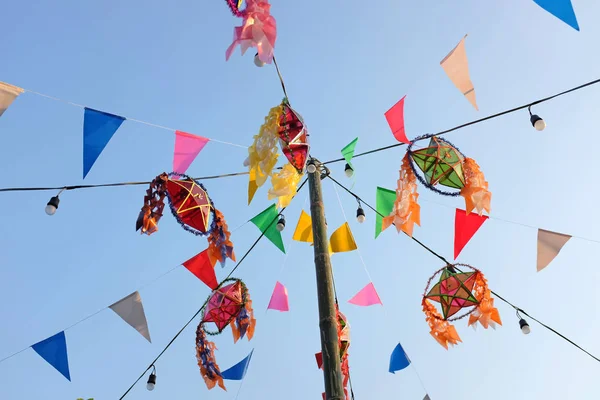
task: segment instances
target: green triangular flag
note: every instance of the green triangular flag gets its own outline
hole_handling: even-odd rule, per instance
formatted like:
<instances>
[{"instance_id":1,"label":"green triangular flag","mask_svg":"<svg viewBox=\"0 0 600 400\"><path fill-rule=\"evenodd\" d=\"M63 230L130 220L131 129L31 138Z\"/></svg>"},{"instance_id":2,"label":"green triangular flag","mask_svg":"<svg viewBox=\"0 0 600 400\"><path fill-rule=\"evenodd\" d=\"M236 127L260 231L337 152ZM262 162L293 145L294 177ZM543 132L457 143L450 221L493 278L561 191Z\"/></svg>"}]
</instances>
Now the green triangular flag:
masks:
<instances>
[{"instance_id":1,"label":"green triangular flag","mask_svg":"<svg viewBox=\"0 0 600 400\"><path fill-rule=\"evenodd\" d=\"M277 229L278 212L275 204L272 205L256 216L249 221L254 224L263 232L265 237L267 238L275 245L285 254L285 250L281 234Z\"/></svg>"},{"instance_id":2,"label":"green triangular flag","mask_svg":"<svg viewBox=\"0 0 600 400\"><path fill-rule=\"evenodd\" d=\"M394 205L396 198L396 193L395 191L379 187L377 187L376 196L376 209L378 213L376 216L376 225L375 238L377 238L382 231L382 227L383 217L378 214L380 213L384 215L384 216L388 216L393 210Z\"/></svg>"},{"instance_id":3,"label":"green triangular flag","mask_svg":"<svg viewBox=\"0 0 600 400\"><path fill-rule=\"evenodd\" d=\"M350 166L352 166L351 161L354 155L355 148L358 140L358 137L351 142L341 150L342 155L346 161Z\"/></svg>"}]
</instances>

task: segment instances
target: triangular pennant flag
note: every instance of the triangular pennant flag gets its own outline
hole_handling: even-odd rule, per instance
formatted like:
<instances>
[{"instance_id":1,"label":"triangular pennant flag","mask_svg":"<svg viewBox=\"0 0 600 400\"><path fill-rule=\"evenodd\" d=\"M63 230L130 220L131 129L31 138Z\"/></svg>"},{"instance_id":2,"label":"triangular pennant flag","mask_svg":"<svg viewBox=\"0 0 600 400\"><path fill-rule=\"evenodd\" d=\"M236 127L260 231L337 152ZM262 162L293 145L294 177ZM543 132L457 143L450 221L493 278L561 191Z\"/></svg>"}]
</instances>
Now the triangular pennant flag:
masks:
<instances>
[{"instance_id":1,"label":"triangular pennant flag","mask_svg":"<svg viewBox=\"0 0 600 400\"><path fill-rule=\"evenodd\" d=\"M183 263L184 267L188 269L192 273L203 282L212 290L216 289L218 286L216 275L214 270L214 266L211 262L210 258L208 254L208 250L205 250L188 260Z\"/></svg>"},{"instance_id":2,"label":"triangular pennant flag","mask_svg":"<svg viewBox=\"0 0 600 400\"><path fill-rule=\"evenodd\" d=\"M322 352L318 352L320 353L316 353L315 356L318 368L321 369L322 369L323 363L323 359Z\"/></svg>"},{"instance_id":3,"label":"triangular pennant flag","mask_svg":"<svg viewBox=\"0 0 600 400\"><path fill-rule=\"evenodd\" d=\"M464 247L488 218L488 216L481 216L475 213L466 214L466 210L456 209L455 218L454 252L454 259L456 259Z\"/></svg>"},{"instance_id":4,"label":"triangular pennant flag","mask_svg":"<svg viewBox=\"0 0 600 400\"><path fill-rule=\"evenodd\" d=\"M573 8L571 0L533 0L535 3L548 12L564 22L579 32L579 26L577 20L576 15Z\"/></svg>"},{"instance_id":5,"label":"triangular pennant flag","mask_svg":"<svg viewBox=\"0 0 600 400\"><path fill-rule=\"evenodd\" d=\"M538 272L548 266L551 261L555 258L563 247L572 236L541 229L538 229L537 250L537 270Z\"/></svg>"},{"instance_id":6,"label":"triangular pennant flag","mask_svg":"<svg viewBox=\"0 0 600 400\"><path fill-rule=\"evenodd\" d=\"M250 220L254 224L263 232L265 237L266 237L284 253L285 253L285 250L282 237L280 232L276 228L277 220L279 214L275 205L273 204L256 216Z\"/></svg>"},{"instance_id":7,"label":"triangular pennant flag","mask_svg":"<svg viewBox=\"0 0 600 400\"><path fill-rule=\"evenodd\" d=\"M354 155L355 149L358 139L358 137L351 142L347 145L341 150L342 155L346 161L350 166L352 166L351 161Z\"/></svg>"},{"instance_id":8,"label":"triangular pennant flag","mask_svg":"<svg viewBox=\"0 0 600 400\"><path fill-rule=\"evenodd\" d=\"M377 304L383 305L373 283L371 282L362 289L353 297L348 301L349 303L360 306L369 306Z\"/></svg>"},{"instance_id":9,"label":"triangular pennant flag","mask_svg":"<svg viewBox=\"0 0 600 400\"><path fill-rule=\"evenodd\" d=\"M256 170L254 169L252 170L251 170L249 174L248 193L248 204L249 206L255 194L258 189L258 186L256 180Z\"/></svg>"},{"instance_id":10,"label":"triangular pennant flag","mask_svg":"<svg viewBox=\"0 0 600 400\"><path fill-rule=\"evenodd\" d=\"M66 342L64 331L63 331L55 335L33 345L32 349L66 378L70 381L71 380L70 376Z\"/></svg>"},{"instance_id":11,"label":"triangular pennant flag","mask_svg":"<svg viewBox=\"0 0 600 400\"><path fill-rule=\"evenodd\" d=\"M107 144L126 118L95 110L89 108L85 108L84 113L83 138L83 177L84 179Z\"/></svg>"},{"instance_id":12,"label":"triangular pennant flag","mask_svg":"<svg viewBox=\"0 0 600 400\"><path fill-rule=\"evenodd\" d=\"M378 187L377 186L376 197L376 207L377 213L376 217L375 234L376 239L383 230L384 230L382 226L383 218L380 214L384 216L390 215L393 210L396 197L396 191Z\"/></svg>"},{"instance_id":13,"label":"triangular pennant flag","mask_svg":"<svg viewBox=\"0 0 600 400\"><path fill-rule=\"evenodd\" d=\"M466 34L464 37L454 49L440 62L440 64L450 79L477 111L478 109L476 102L475 90L473 84L470 79L469 72L468 63L465 45L465 40L467 36Z\"/></svg>"},{"instance_id":14,"label":"triangular pennant flag","mask_svg":"<svg viewBox=\"0 0 600 400\"><path fill-rule=\"evenodd\" d=\"M393 351L390 358L389 372L393 374L397 371L407 368L410 364L410 360L403 349L399 342Z\"/></svg>"},{"instance_id":15,"label":"triangular pennant flag","mask_svg":"<svg viewBox=\"0 0 600 400\"><path fill-rule=\"evenodd\" d=\"M21 88L2 82L0 82L0 116L4 115L3 114L13 102L24 90Z\"/></svg>"},{"instance_id":16,"label":"triangular pennant flag","mask_svg":"<svg viewBox=\"0 0 600 400\"><path fill-rule=\"evenodd\" d=\"M423 399L424 400L431 400L428 394L427 393Z\"/></svg>"},{"instance_id":17,"label":"triangular pennant flag","mask_svg":"<svg viewBox=\"0 0 600 400\"><path fill-rule=\"evenodd\" d=\"M335 253L346 252L352 251L358 249L349 226L348 222L346 222L331 235L330 240L330 244L331 252Z\"/></svg>"},{"instance_id":18,"label":"triangular pennant flag","mask_svg":"<svg viewBox=\"0 0 600 400\"><path fill-rule=\"evenodd\" d=\"M180 174L185 174L187 170L196 157L208 142L210 139L199 136L180 131L175 131L175 137L176 135L173 162L173 171Z\"/></svg>"},{"instance_id":19,"label":"triangular pennant flag","mask_svg":"<svg viewBox=\"0 0 600 400\"><path fill-rule=\"evenodd\" d=\"M269 303L267 309L271 309L280 311L285 312L289 311L288 293L287 289L284 285L277 281Z\"/></svg>"},{"instance_id":20,"label":"triangular pennant flag","mask_svg":"<svg viewBox=\"0 0 600 400\"><path fill-rule=\"evenodd\" d=\"M110 308L126 322L139 332L146 339L151 342L148 326L141 299L139 292L137 291L111 305Z\"/></svg>"},{"instance_id":21,"label":"triangular pennant flag","mask_svg":"<svg viewBox=\"0 0 600 400\"><path fill-rule=\"evenodd\" d=\"M398 141L407 144L411 144L406 135L404 120L404 103L406 96L401 99L391 108L384 114L389 126L394 136Z\"/></svg>"},{"instance_id":22,"label":"triangular pennant flag","mask_svg":"<svg viewBox=\"0 0 600 400\"><path fill-rule=\"evenodd\" d=\"M245 376L251 359L253 354L253 349L248 356L244 359L235 365L225 371L221 372L223 379L232 380L242 380Z\"/></svg>"},{"instance_id":23,"label":"triangular pennant flag","mask_svg":"<svg viewBox=\"0 0 600 400\"><path fill-rule=\"evenodd\" d=\"M302 242L313 243L313 239L312 222L311 216L307 214L304 210L302 210L295 231L293 235L293 240Z\"/></svg>"}]
</instances>

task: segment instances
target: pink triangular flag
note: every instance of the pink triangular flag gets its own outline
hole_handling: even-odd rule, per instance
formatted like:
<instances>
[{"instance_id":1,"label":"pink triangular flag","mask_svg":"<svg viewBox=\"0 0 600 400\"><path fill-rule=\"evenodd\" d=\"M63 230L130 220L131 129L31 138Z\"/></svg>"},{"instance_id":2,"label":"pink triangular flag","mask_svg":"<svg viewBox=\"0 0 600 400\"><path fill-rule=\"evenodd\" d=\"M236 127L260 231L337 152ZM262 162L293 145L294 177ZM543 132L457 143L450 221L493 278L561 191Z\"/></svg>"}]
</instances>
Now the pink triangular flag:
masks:
<instances>
[{"instance_id":1,"label":"pink triangular flag","mask_svg":"<svg viewBox=\"0 0 600 400\"><path fill-rule=\"evenodd\" d=\"M407 144L411 144L406 135L404 121L404 101L406 97L405 96L400 100L391 108L384 114L387 121L394 136L398 141Z\"/></svg>"},{"instance_id":2,"label":"pink triangular flag","mask_svg":"<svg viewBox=\"0 0 600 400\"><path fill-rule=\"evenodd\" d=\"M572 236L541 229L538 229L537 252L537 270L538 272L545 268L558 254L564 245Z\"/></svg>"},{"instance_id":3,"label":"pink triangular flag","mask_svg":"<svg viewBox=\"0 0 600 400\"><path fill-rule=\"evenodd\" d=\"M271 309L280 311L285 312L289 311L288 295L287 288L279 282L276 282L276 284L267 309Z\"/></svg>"},{"instance_id":4,"label":"pink triangular flag","mask_svg":"<svg viewBox=\"0 0 600 400\"><path fill-rule=\"evenodd\" d=\"M360 306L369 306L377 304L383 305L375 288L372 282L371 282L362 289L353 297L348 301L349 303Z\"/></svg>"},{"instance_id":5,"label":"pink triangular flag","mask_svg":"<svg viewBox=\"0 0 600 400\"><path fill-rule=\"evenodd\" d=\"M176 135L173 162L173 172L185 174L190 165L209 140L210 139L180 131L176 131L175 134Z\"/></svg>"},{"instance_id":6,"label":"pink triangular flag","mask_svg":"<svg viewBox=\"0 0 600 400\"><path fill-rule=\"evenodd\" d=\"M449 78L473 106L477 111L478 109L476 102L475 90L473 84L470 79L469 72L468 63L465 45L465 40L467 36L466 34L458 44L440 63Z\"/></svg>"}]
</instances>

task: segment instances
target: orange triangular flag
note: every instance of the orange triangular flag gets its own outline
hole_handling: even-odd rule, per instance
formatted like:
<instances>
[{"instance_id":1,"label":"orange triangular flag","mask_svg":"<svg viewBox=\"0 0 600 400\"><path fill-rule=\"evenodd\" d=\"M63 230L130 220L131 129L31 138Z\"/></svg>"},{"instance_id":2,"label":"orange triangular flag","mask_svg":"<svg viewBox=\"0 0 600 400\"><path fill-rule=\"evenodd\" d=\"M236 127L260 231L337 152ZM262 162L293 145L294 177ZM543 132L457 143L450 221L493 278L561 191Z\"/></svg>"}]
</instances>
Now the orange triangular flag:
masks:
<instances>
[{"instance_id":1,"label":"orange triangular flag","mask_svg":"<svg viewBox=\"0 0 600 400\"><path fill-rule=\"evenodd\" d=\"M475 90L473 84L470 79L469 72L468 63L465 45L465 40L467 36L466 34L463 39L459 43L440 63L440 64L450 79L477 111L478 109L476 102Z\"/></svg>"},{"instance_id":2,"label":"orange triangular flag","mask_svg":"<svg viewBox=\"0 0 600 400\"><path fill-rule=\"evenodd\" d=\"M547 267L552 260L556 257L566 242L571 238L571 236L541 229L538 229L537 250L537 270L538 272Z\"/></svg>"}]
</instances>

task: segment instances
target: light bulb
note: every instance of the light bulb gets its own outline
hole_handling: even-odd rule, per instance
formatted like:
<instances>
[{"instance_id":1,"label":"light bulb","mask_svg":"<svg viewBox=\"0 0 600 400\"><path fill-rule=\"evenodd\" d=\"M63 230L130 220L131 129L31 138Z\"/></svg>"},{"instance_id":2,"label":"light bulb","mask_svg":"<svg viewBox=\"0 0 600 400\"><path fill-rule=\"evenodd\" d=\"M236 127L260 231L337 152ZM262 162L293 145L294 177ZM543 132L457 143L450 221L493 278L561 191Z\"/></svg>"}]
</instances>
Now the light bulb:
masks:
<instances>
[{"instance_id":1,"label":"light bulb","mask_svg":"<svg viewBox=\"0 0 600 400\"><path fill-rule=\"evenodd\" d=\"M546 128L546 124L544 120L536 114L532 114L530 118L531 123L534 128L538 131L542 131Z\"/></svg>"},{"instance_id":2,"label":"light bulb","mask_svg":"<svg viewBox=\"0 0 600 400\"><path fill-rule=\"evenodd\" d=\"M307 167L307 171L312 174L313 173L315 173L317 168L316 169L316 164L315 166L314 162L310 162Z\"/></svg>"},{"instance_id":3,"label":"light bulb","mask_svg":"<svg viewBox=\"0 0 600 400\"><path fill-rule=\"evenodd\" d=\"M353 176L354 172L353 168L349 165L351 164L346 163L344 171L345 171L345 175L349 178Z\"/></svg>"},{"instance_id":4,"label":"light bulb","mask_svg":"<svg viewBox=\"0 0 600 400\"><path fill-rule=\"evenodd\" d=\"M282 215L279 220L276 226L276 229L280 232L282 232L285 228L285 217Z\"/></svg>"},{"instance_id":5,"label":"light bulb","mask_svg":"<svg viewBox=\"0 0 600 400\"><path fill-rule=\"evenodd\" d=\"M147 390L152 391L154 390L156 382L156 373L154 372L152 372L149 377L147 384Z\"/></svg>"},{"instance_id":6,"label":"light bulb","mask_svg":"<svg viewBox=\"0 0 600 400\"><path fill-rule=\"evenodd\" d=\"M525 319L521 318L519 322L520 328L523 334L528 335L531 331L530 327Z\"/></svg>"},{"instance_id":7,"label":"light bulb","mask_svg":"<svg viewBox=\"0 0 600 400\"><path fill-rule=\"evenodd\" d=\"M359 206L359 207L357 210L357 217L356 217L358 222L362 224L366 219L366 217L363 208Z\"/></svg>"},{"instance_id":8,"label":"light bulb","mask_svg":"<svg viewBox=\"0 0 600 400\"><path fill-rule=\"evenodd\" d=\"M147 385L147 390L149 391L153 391L155 387L155 383L148 382Z\"/></svg>"},{"instance_id":9,"label":"light bulb","mask_svg":"<svg viewBox=\"0 0 600 400\"><path fill-rule=\"evenodd\" d=\"M254 64L258 67L263 67L266 63L261 60L258 53L257 52L254 58Z\"/></svg>"},{"instance_id":10,"label":"light bulb","mask_svg":"<svg viewBox=\"0 0 600 400\"><path fill-rule=\"evenodd\" d=\"M60 201L58 196L53 196L49 201L46 206L45 209L46 214L51 216L54 215L57 210Z\"/></svg>"}]
</instances>

